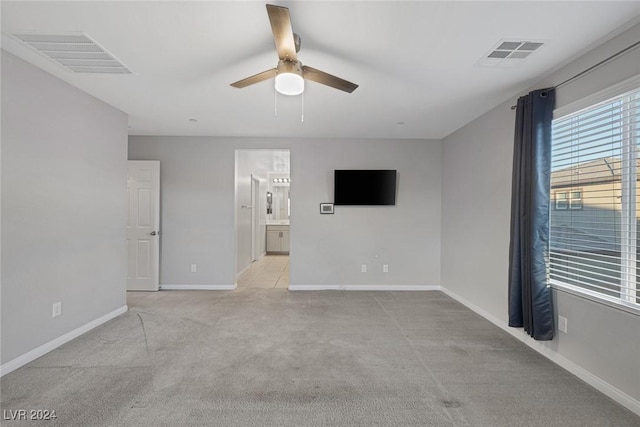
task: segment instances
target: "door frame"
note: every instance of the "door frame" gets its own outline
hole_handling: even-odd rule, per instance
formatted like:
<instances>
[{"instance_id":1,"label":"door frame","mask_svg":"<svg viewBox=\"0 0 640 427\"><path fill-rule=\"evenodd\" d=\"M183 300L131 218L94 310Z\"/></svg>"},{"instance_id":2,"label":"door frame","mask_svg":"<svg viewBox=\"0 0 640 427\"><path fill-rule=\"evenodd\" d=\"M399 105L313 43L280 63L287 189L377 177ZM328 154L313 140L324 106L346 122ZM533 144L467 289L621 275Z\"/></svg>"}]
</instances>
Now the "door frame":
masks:
<instances>
[{"instance_id":1,"label":"door frame","mask_svg":"<svg viewBox=\"0 0 640 427\"><path fill-rule=\"evenodd\" d=\"M251 177L251 192L252 214L252 219L251 223L252 225L251 232L252 238L251 257L251 261L257 261L262 254L260 249L259 228L260 228L259 221L260 216L258 211L260 203L260 180L252 174Z\"/></svg>"}]
</instances>

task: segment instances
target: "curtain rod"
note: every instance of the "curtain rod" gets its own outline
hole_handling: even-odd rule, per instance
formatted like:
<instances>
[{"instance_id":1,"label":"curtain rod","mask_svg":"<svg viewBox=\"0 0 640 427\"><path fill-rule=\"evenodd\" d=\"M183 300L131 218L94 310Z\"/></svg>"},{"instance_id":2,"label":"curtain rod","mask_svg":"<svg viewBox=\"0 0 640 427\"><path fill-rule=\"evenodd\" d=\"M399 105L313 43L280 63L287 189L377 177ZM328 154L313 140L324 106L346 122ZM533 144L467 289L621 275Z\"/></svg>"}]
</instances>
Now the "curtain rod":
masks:
<instances>
[{"instance_id":1,"label":"curtain rod","mask_svg":"<svg viewBox=\"0 0 640 427\"><path fill-rule=\"evenodd\" d=\"M638 41L624 49L614 54L590 67L553 87L557 89L579 78L609 62L618 57L634 49L640 45L640 41ZM517 106L511 106L512 111L517 108Z\"/></svg>"}]
</instances>

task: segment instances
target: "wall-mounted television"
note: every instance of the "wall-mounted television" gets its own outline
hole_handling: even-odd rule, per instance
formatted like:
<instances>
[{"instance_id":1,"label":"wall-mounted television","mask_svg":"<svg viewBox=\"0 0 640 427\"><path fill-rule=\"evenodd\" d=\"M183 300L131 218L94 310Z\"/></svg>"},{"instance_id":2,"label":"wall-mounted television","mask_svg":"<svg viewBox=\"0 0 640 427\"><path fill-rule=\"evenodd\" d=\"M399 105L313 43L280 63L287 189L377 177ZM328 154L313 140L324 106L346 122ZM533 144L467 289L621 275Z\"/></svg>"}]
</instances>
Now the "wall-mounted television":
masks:
<instances>
[{"instance_id":1,"label":"wall-mounted television","mask_svg":"<svg viewBox=\"0 0 640 427\"><path fill-rule=\"evenodd\" d=\"M375 205L396 205L396 170L335 170L334 175L334 205L358 205L362 206L366 205L370 206Z\"/></svg>"}]
</instances>

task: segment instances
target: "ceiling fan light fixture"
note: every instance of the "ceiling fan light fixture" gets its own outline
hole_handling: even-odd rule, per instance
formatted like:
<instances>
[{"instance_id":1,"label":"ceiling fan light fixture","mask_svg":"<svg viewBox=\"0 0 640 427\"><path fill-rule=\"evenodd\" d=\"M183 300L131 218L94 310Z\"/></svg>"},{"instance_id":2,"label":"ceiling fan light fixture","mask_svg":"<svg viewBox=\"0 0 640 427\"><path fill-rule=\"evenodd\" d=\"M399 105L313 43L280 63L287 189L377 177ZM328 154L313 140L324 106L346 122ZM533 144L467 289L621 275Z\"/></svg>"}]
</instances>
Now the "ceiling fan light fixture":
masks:
<instances>
[{"instance_id":1,"label":"ceiling fan light fixture","mask_svg":"<svg viewBox=\"0 0 640 427\"><path fill-rule=\"evenodd\" d=\"M300 75L292 73L283 73L277 75L275 79L275 87L278 92L285 95L293 96L301 94L304 90L304 79Z\"/></svg>"},{"instance_id":2,"label":"ceiling fan light fixture","mask_svg":"<svg viewBox=\"0 0 640 427\"><path fill-rule=\"evenodd\" d=\"M295 61L280 60L277 69L277 74L275 78L275 89L280 93L286 95L293 96L301 94L304 90L304 79L302 73L302 68L299 61Z\"/></svg>"}]
</instances>

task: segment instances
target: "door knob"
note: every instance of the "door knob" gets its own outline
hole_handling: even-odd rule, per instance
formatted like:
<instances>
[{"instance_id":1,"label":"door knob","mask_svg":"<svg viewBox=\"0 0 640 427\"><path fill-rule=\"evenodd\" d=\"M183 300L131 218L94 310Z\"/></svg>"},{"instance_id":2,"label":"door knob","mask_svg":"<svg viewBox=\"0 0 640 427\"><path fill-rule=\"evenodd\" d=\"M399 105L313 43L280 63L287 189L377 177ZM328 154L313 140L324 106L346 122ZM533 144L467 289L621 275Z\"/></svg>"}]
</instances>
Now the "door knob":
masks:
<instances>
[{"instance_id":1,"label":"door knob","mask_svg":"<svg viewBox=\"0 0 640 427\"><path fill-rule=\"evenodd\" d=\"M158 233L159 235L159 232L153 231L149 234L151 234L153 236L157 235Z\"/></svg>"}]
</instances>

